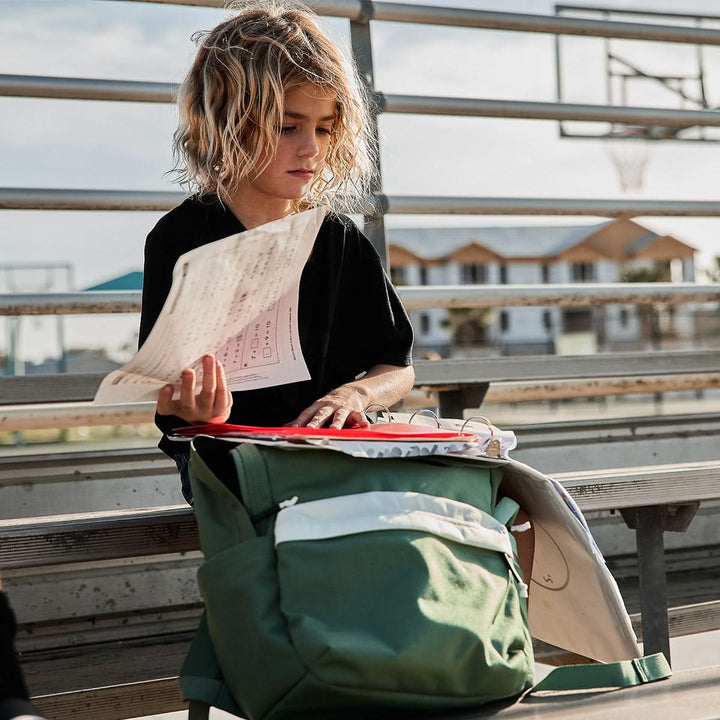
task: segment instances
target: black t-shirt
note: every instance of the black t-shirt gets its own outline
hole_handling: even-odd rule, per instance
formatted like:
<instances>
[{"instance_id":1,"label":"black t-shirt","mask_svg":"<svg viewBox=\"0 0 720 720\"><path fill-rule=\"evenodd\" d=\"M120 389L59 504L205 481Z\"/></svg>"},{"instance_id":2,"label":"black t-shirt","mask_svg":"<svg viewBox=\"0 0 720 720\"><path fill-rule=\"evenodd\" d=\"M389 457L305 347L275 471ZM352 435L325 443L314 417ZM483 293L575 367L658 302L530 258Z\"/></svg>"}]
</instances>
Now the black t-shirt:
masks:
<instances>
[{"instance_id":1,"label":"black t-shirt","mask_svg":"<svg viewBox=\"0 0 720 720\"><path fill-rule=\"evenodd\" d=\"M272 387L233 393L233 405L228 423L276 427L291 421L303 410L332 389L350 381L377 364L404 366L411 365L412 327L396 293L383 271L379 257L371 244L348 218L329 214L322 224L300 282L298 318L301 347L311 376L310 380ZM139 344L145 341L161 310L171 286L173 268L179 256L192 249L245 230L233 213L211 196L192 196L162 218L147 237ZM176 417L156 416L156 424L164 433L187 423ZM159 446L170 455L174 455L175 445L163 438Z\"/></svg>"},{"instance_id":2,"label":"black t-shirt","mask_svg":"<svg viewBox=\"0 0 720 720\"><path fill-rule=\"evenodd\" d=\"M0 702L10 698L28 698L28 692L15 654L14 643L16 624L14 615L9 605L8 599L4 592L0 592Z\"/></svg>"}]
</instances>

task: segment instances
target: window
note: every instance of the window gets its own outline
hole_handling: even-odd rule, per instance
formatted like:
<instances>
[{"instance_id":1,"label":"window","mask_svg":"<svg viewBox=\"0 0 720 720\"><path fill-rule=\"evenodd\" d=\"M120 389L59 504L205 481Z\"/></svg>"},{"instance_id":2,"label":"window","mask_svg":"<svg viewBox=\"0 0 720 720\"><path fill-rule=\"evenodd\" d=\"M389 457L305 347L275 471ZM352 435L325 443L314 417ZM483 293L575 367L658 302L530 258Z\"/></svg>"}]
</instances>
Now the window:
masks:
<instances>
[{"instance_id":1,"label":"window","mask_svg":"<svg viewBox=\"0 0 720 720\"><path fill-rule=\"evenodd\" d=\"M552 314L550 310L544 310L542 317L543 327L548 331L552 330L553 325L552 318Z\"/></svg>"},{"instance_id":2,"label":"window","mask_svg":"<svg viewBox=\"0 0 720 720\"><path fill-rule=\"evenodd\" d=\"M595 267L594 263L587 262L571 263L571 278L573 282L591 282L595 280Z\"/></svg>"},{"instance_id":3,"label":"window","mask_svg":"<svg viewBox=\"0 0 720 720\"><path fill-rule=\"evenodd\" d=\"M563 314L563 331L568 333L577 332L586 332L592 330L592 314L591 310L585 309L566 309Z\"/></svg>"},{"instance_id":4,"label":"window","mask_svg":"<svg viewBox=\"0 0 720 720\"><path fill-rule=\"evenodd\" d=\"M485 264L473 263L471 264L464 264L460 266L461 278L461 284L483 284L487 282L487 268Z\"/></svg>"},{"instance_id":5,"label":"window","mask_svg":"<svg viewBox=\"0 0 720 720\"><path fill-rule=\"evenodd\" d=\"M547 264L543 264L541 267L541 273L542 283L546 284L550 282L550 266Z\"/></svg>"},{"instance_id":6,"label":"window","mask_svg":"<svg viewBox=\"0 0 720 720\"><path fill-rule=\"evenodd\" d=\"M500 284L507 284L508 282L508 275L507 266L501 264L500 269Z\"/></svg>"},{"instance_id":7,"label":"window","mask_svg":"<svg viewBox=\"0 0 720 720\"><path fill-rule=\"evenodd\" d=\"M500 312L499 320L500 322L500 330L503 332L508 332L510 325L510 320L509 315L507 311L504 310Z\"/></svg>"},{"instance_id":8,"label":"window","mask_svg":"<svg viewBox=\"0 0 720 720\"><path fill-rule=\"evenodd\" d=\"M629 313L627 308L620 308L619 313L619 323L622 328L627 328L629 321Z\"/></svg>"},{"instance_id":9,"label":"window","mask_svg":"<svg viewBox=\"0 0 720 720\"><path fill-rule=\"evenodd\" d=\"M425 266L420 266L419 271L419 285L428 285L428 268Z\"/></svg>"},{"instance_id":10,"label":"window","mask_svg":"<svg viewBox=\"0 0 720 720\"><path fill-rule=\"evenodd\" d=\"M420 330L422 335L427 335L430 331L430 317L428 313L420 313Z\"/></svg>"}]
</instances>

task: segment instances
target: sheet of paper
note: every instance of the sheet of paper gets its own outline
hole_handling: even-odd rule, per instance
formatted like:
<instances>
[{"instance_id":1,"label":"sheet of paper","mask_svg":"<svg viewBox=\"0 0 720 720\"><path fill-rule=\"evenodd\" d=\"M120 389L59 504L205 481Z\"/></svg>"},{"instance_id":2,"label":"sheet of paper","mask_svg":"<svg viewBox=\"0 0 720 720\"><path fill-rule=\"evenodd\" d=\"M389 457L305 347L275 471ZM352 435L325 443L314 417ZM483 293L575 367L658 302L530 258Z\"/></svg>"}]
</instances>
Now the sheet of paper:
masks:
<instances>
[{"instance_id":1,"label":"sheet of paper","mask_svg":"<svg viewBox=\"0 0 720 720\"><path fill-rule=\"evenodd\" d=\"M300 347L297 315L300 278L325 215L325 208L315 208L211 243L181 255L174 268L172 286L162 310L148 338L133 359L103 380L95 397L95 404L106 404L155 400L161 387L169 383L178 384L183 368L193 367L201 378L201 356L211 352L223 364L231 390L255 389L309 379L309 374Z\"/></svg>"}]
</instances>

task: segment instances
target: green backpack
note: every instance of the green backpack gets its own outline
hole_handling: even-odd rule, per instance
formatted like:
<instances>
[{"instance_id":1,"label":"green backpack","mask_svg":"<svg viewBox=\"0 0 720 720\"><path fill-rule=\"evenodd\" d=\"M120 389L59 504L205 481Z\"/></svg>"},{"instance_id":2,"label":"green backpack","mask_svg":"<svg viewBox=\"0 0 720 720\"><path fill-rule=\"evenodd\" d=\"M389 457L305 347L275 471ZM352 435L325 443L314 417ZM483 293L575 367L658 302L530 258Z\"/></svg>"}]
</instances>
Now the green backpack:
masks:
<instances>
[{"instance_id":1,"label":"green backpack","mask_svg":"<svg viewBox=\"0 0 720 720\"><path fill-rule=\"evenodd\" d=\"M496 502L502 473L500 463L464 461L445 457L364 459L329 450L277 448L245 442L227 451L228 443L195 439L189 466L204 562L197 575L206 611L179 677L183 697L191 701L191 717L207 717L197 707L214 706L250 720L413 715L476 707L497 700L516 697L533 684L534 662L527 617L527 591L514 558L514 541L507 528L518 506L507 499Z\"/></svg>"}]
</instances>

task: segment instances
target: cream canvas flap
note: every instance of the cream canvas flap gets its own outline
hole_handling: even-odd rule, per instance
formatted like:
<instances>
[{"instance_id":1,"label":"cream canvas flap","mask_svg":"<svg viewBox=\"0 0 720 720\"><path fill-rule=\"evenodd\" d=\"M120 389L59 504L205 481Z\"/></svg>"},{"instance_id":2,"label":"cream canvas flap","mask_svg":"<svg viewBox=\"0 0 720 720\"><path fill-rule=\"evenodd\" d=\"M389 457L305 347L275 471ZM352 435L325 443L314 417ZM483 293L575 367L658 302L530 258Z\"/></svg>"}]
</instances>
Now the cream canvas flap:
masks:
<instances>
[{"instance_id":1,"label":"cream canvas flap","mask_svg":"<svg viewBox=\"0 0 720 720\"><path fill-rule=\"evenodd\" d=\"M549 478L528 466L511 459L503 468L503 489L529 512L535 532L535 554L529 592L529 623L533 637L569 651L603 662L631 659L641 655L631 623L616 583L589 533Z\"/></svg>"}]
</instances>

